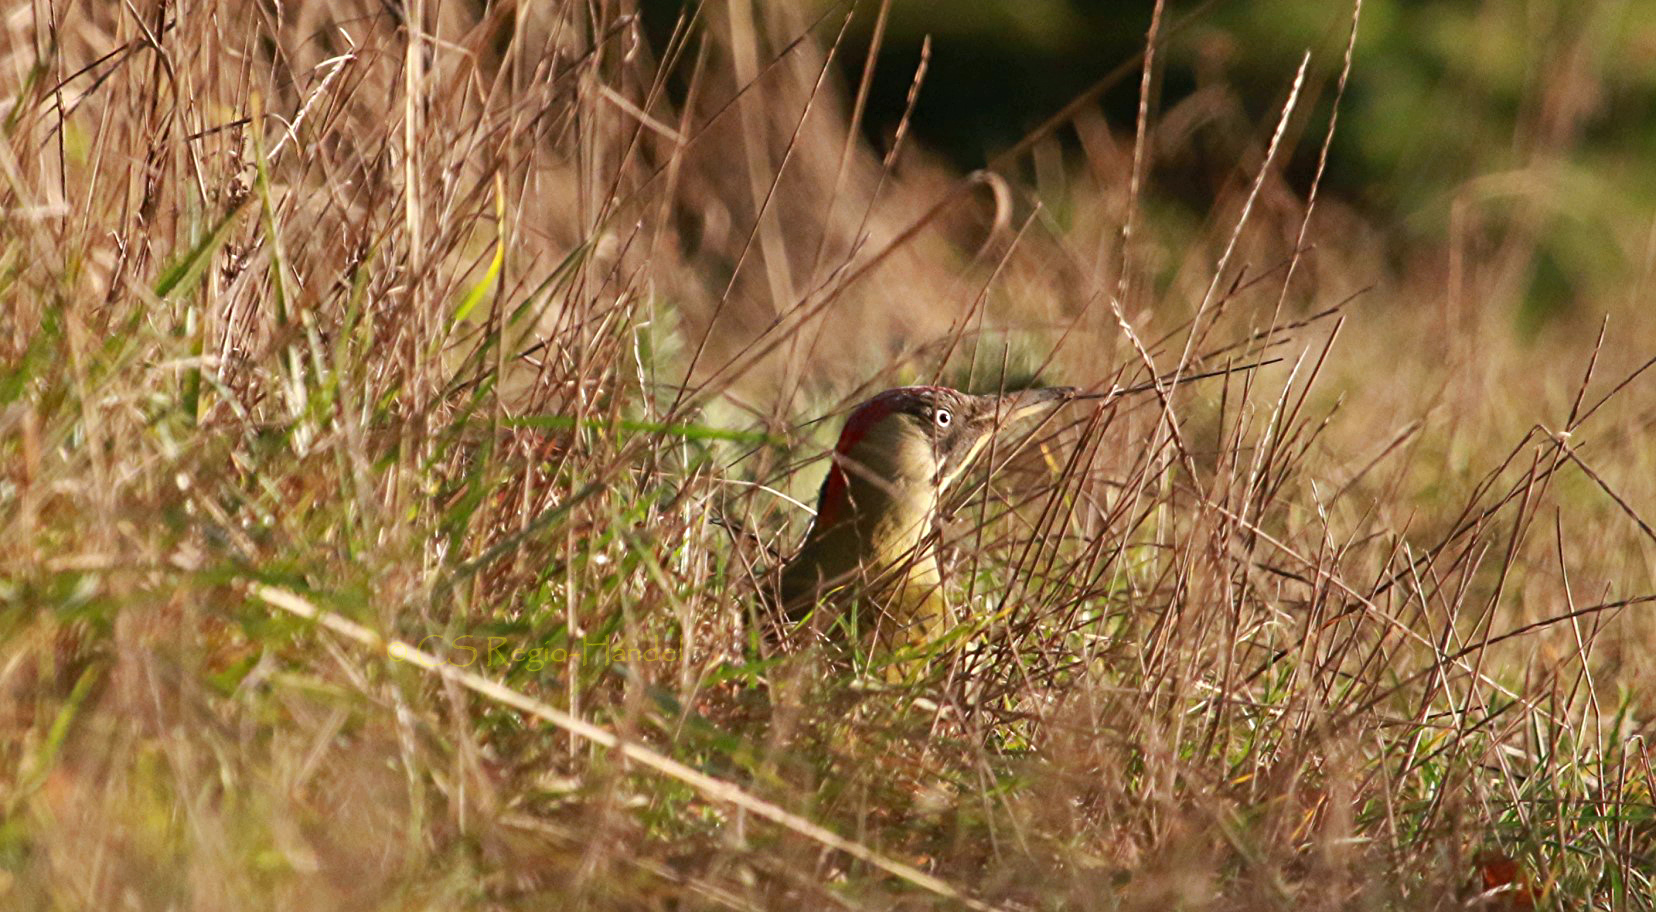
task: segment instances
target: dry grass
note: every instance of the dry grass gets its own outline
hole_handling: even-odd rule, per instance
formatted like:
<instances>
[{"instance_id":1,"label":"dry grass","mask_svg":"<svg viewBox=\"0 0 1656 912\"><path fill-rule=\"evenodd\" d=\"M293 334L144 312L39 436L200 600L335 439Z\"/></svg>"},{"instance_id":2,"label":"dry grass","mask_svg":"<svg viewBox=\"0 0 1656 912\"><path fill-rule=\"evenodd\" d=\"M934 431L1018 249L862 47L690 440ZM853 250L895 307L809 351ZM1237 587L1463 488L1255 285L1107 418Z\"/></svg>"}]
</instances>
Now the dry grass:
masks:
<instances>
[{"instance_id":1,"label":"dry grass","mask_svg":"<svg viewBox=\"0 0 1656 912\"><path fill-rule=\"evenodd\" d=\"M1644 651L1656 635L1656 469L1650 452L1650 224L1609 226L1642 268L1625 298L1598 302L1524 343L1508 329L1528 234L1492 232L1469 190L1451 250L1388 264L1360 216L1287 183L1272 162L1336 85L1282 95L1289 115L1236 140L1249 150L1201 226L1161 205L1149 160L1170 150L1084 111L1009 153L996 176L955 176L902 135L882 154L856 138L859 95L824 76L848 9L808 15L742 3L692 8L660 48L612 4L143 2L100 5L39 2L6 13L0 244L0 895L14 908L916 908L1650 908L1656 841L1650 738L1656 685ZM833 421L805 425L884 385L936 378L986 388L1030 378L1103 387L1276 357L1272 367L1063 413L1024 442L1006 440L942 526L964 642L912 691L869 690L821 650L773 656L761 639L752 587L801 532ZM380 636L412 644L509 690L387 654ZM1162 122L1201 122L1213 112L1174 105ZM333 613L327 625L292 618L281 605ZM1536 190L1518 208L1568 205Z\"/></svg>"}]
</instances>

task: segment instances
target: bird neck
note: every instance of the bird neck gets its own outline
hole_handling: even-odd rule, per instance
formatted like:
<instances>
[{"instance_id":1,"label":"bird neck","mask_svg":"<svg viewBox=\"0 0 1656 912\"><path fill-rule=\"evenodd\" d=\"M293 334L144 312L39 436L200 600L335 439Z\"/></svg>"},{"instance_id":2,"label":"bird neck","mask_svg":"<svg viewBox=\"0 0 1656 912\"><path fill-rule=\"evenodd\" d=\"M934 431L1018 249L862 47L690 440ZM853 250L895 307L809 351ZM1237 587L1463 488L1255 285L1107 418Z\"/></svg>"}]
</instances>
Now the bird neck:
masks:
<instances>
[{"instance_id":1,"label":"bird neck","mask_svg":"<svg viewBox=\"0 0 1656 912\"><path fill-rule=\"evenodd\" d=\"M791 616L802 616L827 592L844 585L861 585L885 594L895 592L900 601L910 600L915 594L936 590L940 576L935 553L925 547L939 500L929 451L917 453L911 443L874 427L850 453L836 453L819 501L818 515L801 548L783 573L782 595Z\"/></svg>"}]
</instances>

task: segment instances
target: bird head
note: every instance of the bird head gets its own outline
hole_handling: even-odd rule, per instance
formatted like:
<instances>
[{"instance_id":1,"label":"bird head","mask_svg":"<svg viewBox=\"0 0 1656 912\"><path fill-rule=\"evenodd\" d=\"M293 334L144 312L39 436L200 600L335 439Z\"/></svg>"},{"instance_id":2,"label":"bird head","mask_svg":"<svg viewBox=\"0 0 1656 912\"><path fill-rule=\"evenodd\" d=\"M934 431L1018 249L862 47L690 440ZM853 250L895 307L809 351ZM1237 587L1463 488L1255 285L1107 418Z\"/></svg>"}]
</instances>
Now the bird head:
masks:
<instances>
[{"instance_id":1,"label":"bird head","mask_svg":"<svg viewBox=\"0 0 1656 912\"><path fill-rule=\"evenodd\" d=\"M858 508L859 492L868 501L933 501L968 469L997 429L1077 394L1073 387L1033 389L998 395L972 395L941 386L915 386L886 390L858 406L847 419L832 455L833 461L819 498L817 526L826 527L847 520Z\"/></svg>"}]
</instances>

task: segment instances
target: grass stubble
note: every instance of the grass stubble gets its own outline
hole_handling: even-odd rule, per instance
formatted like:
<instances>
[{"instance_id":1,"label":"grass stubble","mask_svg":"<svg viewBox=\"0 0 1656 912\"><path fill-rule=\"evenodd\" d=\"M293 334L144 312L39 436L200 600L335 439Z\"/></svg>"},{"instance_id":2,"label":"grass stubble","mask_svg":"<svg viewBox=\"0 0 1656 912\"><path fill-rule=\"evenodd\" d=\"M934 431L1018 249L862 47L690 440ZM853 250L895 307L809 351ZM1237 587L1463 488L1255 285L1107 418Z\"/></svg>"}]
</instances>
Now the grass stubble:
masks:
<instances>
[{"instance_id":1,"label":"grass stubble","mask_svg":"<svg viewBox=\"0 0 1656 912\"><path fill-rule=\"evenodd\" d=\"M1197 226L1170 216L1155 181L1155 53L1116 71L1144 95L1130 145L1076 104L976 175L952 175L898 130L883 152L859 138L873 62L844 99L829 74L852 21L882 35L887 7L691 6L651 44L635 14L614 4L145 2L37 3L8 13L0 193L0 628L0 895L17 908L1649 908L1656 844L1650 748L1653 544L1648 361L1656 339L1636 318L1653 248L1627 300L1589 302L1606 317L1519 341L1497 316L1515 300L1513 241L1483 264L1475 230L1440 263L1384 264L1358 216L1318 197L1332 121L1307 193L1277 167L1317 104L1340 105L1355 39L1310 52L1264 132L1232 131L1238 166ZM1027 437L1000 441L939 525L961 637L911 689L868 688L828 648L775 649L752 593L801 533L837 413L881 386L940 379L984 389L1033 377L1102 389L1152 381L1157 390L1064 409ZM1158 117L1233 122L1208 92ZM1176 39L1186 22L1157 5L1148 48ZM1174 387L1177 377L1274 358L1273 366ZM907 101L922 105L928 44Z\"/></svg>"}]
</instances>

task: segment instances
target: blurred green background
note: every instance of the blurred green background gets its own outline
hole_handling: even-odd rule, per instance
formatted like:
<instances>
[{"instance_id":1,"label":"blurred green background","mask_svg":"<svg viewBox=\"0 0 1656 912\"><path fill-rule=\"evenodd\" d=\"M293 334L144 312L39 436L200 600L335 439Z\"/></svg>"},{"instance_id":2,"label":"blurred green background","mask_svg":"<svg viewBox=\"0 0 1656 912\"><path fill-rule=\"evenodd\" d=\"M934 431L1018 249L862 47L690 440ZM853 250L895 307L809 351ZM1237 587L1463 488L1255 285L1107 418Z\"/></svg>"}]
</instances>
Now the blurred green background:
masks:
<instances>
[{"instance_id":1,"label":"blurred green background","mask_svg":"<svg viewBox=\"0 0 1656 912\"><path fill-rule=\"evenodd\" d=\"M1651 208L1656 197L1656 0L1490 2L1369 0L1363 4L1355 61L1322 191L1325 198L1350 206L1372 224L1397 264L1450 244L1457 210L1468 219L1461 240L1474 253L1522 245L1530 274L1519 280L1517 326L1526 331L1621 289L1648 264ZM1119 140L1130 145L1138 101L1139 67L1153 0L895 0L879 52L863 129L876 148L887 148L901 119L926 35L933 47L911 129L918 142L963 170L977 169L1114 70L1118 77L1093 106ZM1310 187L1349 33L1353 4L1318 0L1209 0L1167 4L1151 116L1157 140L1149 204L1174 207L1196 217L1209 211L1219 185L1234 176L1246 150L1268 138L1303 53L1311 52L1311 66L1283 171L1298 193ZM846 8L856 11L837 65L848 92L860 77L880 7L876 0L828 8L820 31L830 40ZM646 2L645 20L664 38L679 2ZM1068 159L1078 142L1068 126L1058 134Z\"/></svg>"}]
</instances>

